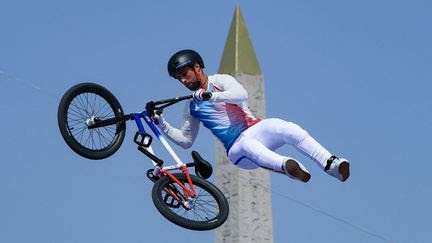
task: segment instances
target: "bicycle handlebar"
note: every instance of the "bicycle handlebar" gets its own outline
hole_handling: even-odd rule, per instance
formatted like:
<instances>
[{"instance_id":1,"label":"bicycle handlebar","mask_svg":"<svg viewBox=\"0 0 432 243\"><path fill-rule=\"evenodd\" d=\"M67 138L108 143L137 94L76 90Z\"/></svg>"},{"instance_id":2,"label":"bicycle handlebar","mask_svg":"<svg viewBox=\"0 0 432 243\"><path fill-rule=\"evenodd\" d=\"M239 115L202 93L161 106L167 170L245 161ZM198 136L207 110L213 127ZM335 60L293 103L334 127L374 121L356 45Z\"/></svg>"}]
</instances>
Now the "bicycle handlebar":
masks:
<instances>
[{"instance_id":1,"label":"bicycle handlebar","mask_svg":"<svg viewBox=\"0 0 432 243\"><path fill-rule=\"evenodd\" d=\"M187 96L184 96L173 98L157 101L151 101L147 103L145 108L149 116L152 116L156 113L155 112L158 114L161 114L156 111L162 110L164 108L179 102L184 100L193 98L192 94Z\"/></svg>"},{"instance_id":2,"label":"bicycle handlebar","mask_svg":"<svg viewBox=\"0 0 432 243\"><path fill-rule=\"evenodd\" d=\"M193 96L192 95L188 95L186 96L182 96L174 98L167 99L158 101L155 101L154 104L156 105L169 103L169 105L176 103L180 101L193 98Z\"/></svg>"},{"instance_id":3,"label":"bicycle handlebar","mask_svg":"<svg viewBox=\"0 0 432 243\"><path fill-rule=\"evenodd\" d=\"M187 96L184 96L173 98L157 101L151 101L147 103L145 108L149 117L153 116L155 113L159 115L162 113L162 109L169 106L184 100L193 98L192 94ZM111 118L109 119L96 121L95 124L89 125L88 128L91 129L102 127L114 124L118 122L121 122L134 119L132 114L128 115L124 115L119 117Z\"/></svg>"}]
</instances>

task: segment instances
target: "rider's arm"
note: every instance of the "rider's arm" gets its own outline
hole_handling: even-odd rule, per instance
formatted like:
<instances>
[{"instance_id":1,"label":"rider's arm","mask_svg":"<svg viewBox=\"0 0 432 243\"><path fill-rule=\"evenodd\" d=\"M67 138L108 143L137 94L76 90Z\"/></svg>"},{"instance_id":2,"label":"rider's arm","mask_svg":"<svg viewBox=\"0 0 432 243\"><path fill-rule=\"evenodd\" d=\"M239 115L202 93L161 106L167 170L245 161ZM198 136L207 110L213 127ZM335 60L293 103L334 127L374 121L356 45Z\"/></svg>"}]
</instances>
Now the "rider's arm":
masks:
<instances>
[{"instance_id":1,"label":"rider's arm","mask_svg":"<svg viewBox=\"0 0 432 243\"><path fill-rule=\"evenodd\" d=\"M212 92L212 95L209 101L214 103L216 102L239 103L247 101L248 97L248 93L238 81L232 76L223 74L224 75L219 75L215 79L213 83L215 90L220 90L220 92Z\"/></svg>"},{"instance_id":2,"label":"rider's arm","mask_svg":"<svg viewBox=\"0 0 432 243\"><path fill-rule=\"evenodd\" d=\"M162 124L158 125L159 127L168 138L176 144L186 149L190 147L193 143L197 136L199 129L199 121L191 116L189 110L189 102L186 102L184 109L184 122L182 128L178 129L173 127L167 122L163 120Z\"/></svg>"}]
</instances>

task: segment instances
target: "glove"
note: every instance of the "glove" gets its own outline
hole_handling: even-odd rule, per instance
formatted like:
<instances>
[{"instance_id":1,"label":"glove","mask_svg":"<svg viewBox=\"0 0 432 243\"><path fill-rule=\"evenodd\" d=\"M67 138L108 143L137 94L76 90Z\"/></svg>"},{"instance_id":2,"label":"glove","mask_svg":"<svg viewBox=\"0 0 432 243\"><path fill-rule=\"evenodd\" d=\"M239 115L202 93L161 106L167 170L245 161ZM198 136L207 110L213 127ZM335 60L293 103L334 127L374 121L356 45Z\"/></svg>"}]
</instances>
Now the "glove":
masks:
<instances>
[{"instance_id":1,"label":"glove","mask_svg":"<svg viewBox=\"0 0 432 243\"><path fill-rule=\"evenodd\" d=\"M211 92L207 92L202 89L200 89L198 90L193 93L193 97L194 101L206 101L210 100L211 96L212 98L212 94Z\"/></svg>"},{"instance_id":2,"label":"glove","mask_svg":"<svg viewBox=\"0 0 432 243\"><path fill-rule=\"evenodd\" d=\"M162 127L165 122L165 120L163 116L161 115L163 114L157 114L157 113L151 117L153 121L158 127Z\"/></svg>"}]
</instances>

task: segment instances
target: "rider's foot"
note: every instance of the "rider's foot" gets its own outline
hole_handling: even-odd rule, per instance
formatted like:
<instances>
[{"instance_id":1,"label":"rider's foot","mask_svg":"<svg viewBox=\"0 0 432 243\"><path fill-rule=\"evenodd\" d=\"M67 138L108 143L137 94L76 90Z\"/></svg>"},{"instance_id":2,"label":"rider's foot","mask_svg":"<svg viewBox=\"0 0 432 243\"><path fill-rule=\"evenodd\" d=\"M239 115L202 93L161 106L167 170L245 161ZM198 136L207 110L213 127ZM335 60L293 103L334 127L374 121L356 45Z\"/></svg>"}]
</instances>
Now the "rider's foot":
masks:
<instances>
[{"instance_id":1,"label":"rider's foot","mask_svg":"<svg viewBox=\"0 0 432 243\"><path fill-rule=\"evenodd\" d=\"M299 162L292 158L288 158L288 159L285 163L284 168L285 174L289 177L306 183L307 182L310 180L311 176L304 166Z\"/></svg>"},{"instance_id":2,"label":"rider's foot","mask_svg":"<svg viewBox=\"0 0 432 243\"><path fill-rule=\"evenodd\" d=\"M347 180L350 174L349 167L349 162L347 159L343 158L339 158L335 156L331 156L327 161L327 166L326 164L325 170L327 173L340 180L344 182L345 181Z\"/></svg>"}]
</instances>

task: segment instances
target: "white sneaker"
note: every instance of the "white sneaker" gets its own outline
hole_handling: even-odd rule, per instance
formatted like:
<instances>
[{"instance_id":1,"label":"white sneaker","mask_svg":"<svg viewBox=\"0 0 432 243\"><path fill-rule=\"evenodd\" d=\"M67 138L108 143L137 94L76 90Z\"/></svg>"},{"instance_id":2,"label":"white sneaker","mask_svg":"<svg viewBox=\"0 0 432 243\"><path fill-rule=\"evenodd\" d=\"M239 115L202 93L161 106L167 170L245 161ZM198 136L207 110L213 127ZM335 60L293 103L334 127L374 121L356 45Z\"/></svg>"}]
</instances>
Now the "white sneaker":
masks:
<instances>
[{"instance_id":1,"label":"white sneaker","mask_svg":"<svg viewBox=\"0 0 432 243\"><path fill-rule=\"evenodd\" d=\"M347 159L343 158L339 158L335 156L331 156L327 161L327 164L325 168L325 171L332 176L342 181L346 181L348 178L350 174L349 169L349 162Z\"/></svg>"},{"instance_id":2,"label":"white sneaker","mask_svg":"<svg viewBox=\"0 0 432 243\"><path fill-rule=\"evenodd\" d=\"M307 183L311 177L310 173L307 170L301 163L296 160L292 158L288 158L283 167L283 169L286 175L291 178L294 179Z\"/></svg>"}]
</instances>

